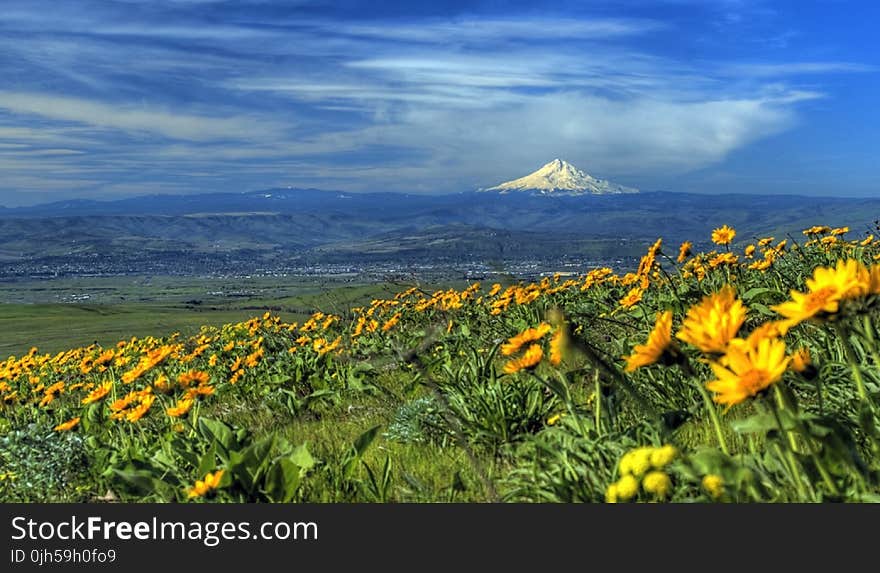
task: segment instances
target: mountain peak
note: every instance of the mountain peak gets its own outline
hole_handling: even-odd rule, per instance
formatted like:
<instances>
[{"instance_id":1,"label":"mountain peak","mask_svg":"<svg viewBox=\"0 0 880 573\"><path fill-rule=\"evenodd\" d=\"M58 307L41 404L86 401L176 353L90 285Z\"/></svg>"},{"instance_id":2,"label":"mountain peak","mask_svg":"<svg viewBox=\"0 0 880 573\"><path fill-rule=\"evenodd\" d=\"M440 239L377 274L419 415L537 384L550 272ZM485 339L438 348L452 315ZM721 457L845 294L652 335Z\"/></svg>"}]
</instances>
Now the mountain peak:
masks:
<instances>
[{"instance_id":1,"label":"mountain peak","mask_svg":"<svg viewBox=\"0 0 880 573\"><path fill-rule=\"evenodd\" d=\"M634 193L637 189L623 186L606 180L598 179L582 171L566 161L556 158L551 161L529 175L488 188L483 191L498 191L503 194L513 191L526 191L537 192L543 195L572 195L597 194Z\"/></svg>"}]
</instances>

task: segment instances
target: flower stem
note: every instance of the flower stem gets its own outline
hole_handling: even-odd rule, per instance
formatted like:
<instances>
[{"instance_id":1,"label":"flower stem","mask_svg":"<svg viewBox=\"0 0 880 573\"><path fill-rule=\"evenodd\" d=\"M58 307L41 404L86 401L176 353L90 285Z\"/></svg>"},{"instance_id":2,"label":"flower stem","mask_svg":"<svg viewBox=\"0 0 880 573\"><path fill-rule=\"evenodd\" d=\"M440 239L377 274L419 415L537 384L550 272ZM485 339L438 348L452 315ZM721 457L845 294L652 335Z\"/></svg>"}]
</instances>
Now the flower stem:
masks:
<instances>
[{"instance_id":1,"label":"flower stem","mask_svg":"<svg viewBox=\"0 0 880 573\"><path fill-rule=\"evenodd\" d=\"M720 447L724 454L730 455L730 453L721 427L720 422L715 405L700 381L697 381L696 385L701 395L714 427L719 444Z\"/></svg>"},{"instance_id":2,"label":"flower stem","mask_svg":"<svg viewBox=\"0 0 880 573\"><path fill-rule=\"evenodd\" d=\"M786 442L785 457L790 473L798 491L798 493L802 499L806 497L806 493L798 468L798 463L794 456L794 451L790 448L788 443ZM777 409L775 405L771 403L769 407L778 426L780 433L784 434L786 433Z\"/></svg>"},{"instance_id":3,"label":"flower stem","mask_svg":"<svg viewBox=\"0 0 880 573\"><path fill-rule=\"evenodd\" d=\"M602 399L601 383L598 370L594 370L594 392L595 397L594 418L594 422L597 434L601 434L601 421Z\"/></svg>"},{"instance_id":4,"label":"flower stem","mask_svg":"<svg viewBox=\"0 0 880 573\"><path fill-rule=\"evenodd\" d=\"M698 390L703 400L715 430L719 445L724 454L730 455L730 453L722 429L715 405L702 383L697 378L696 385ZM696 374L693 369L686 355L682 353L679 358L678 363L683 373L690 378L695 378Z\"/></svg>"},{"instance_id":5,"label":"flower stem","mask_svg":"<svg viewBox=\"0 0 880 573\"><path fill-rule=\"evenodd\" d=\"M846 329L839 323L835 323L835 328L843 346L848 363L852 372L853 378L856 384L858 393L861 400L869 406L873 406L872 402L867 392L859 365L855 351L849 339Z\"/></svg>"},{"instance_id":6,"label":"flower stem","mask_svg":"<svg viewBox=\"0 0 880 573\"><path fill-rule=\"evenodd\" d=\"M868 349L876 366L880 367L880 355L878 353L873 322L870 315L865 315L863 319L864 334L869 344L869 348Z\"/></svg>"},{"instance_id":7,"label":"flower stem","mask_svg":"<svg viewBox=\"0 0 880 573\"><path fill-rule=\"evenodd\" d=\"M839 495L839 491L824 463L819 457L814 442L801 421L797 416L796 408L791 402L787 394L777 384L773 387L781 408L790 410L795 418L795 423L798 430L801 434L809 447L809 453L812 460L829 490L836 496ZM792 443L794 442L794 432L790 432L789 436Z\"/></svg>"}]
</instances>

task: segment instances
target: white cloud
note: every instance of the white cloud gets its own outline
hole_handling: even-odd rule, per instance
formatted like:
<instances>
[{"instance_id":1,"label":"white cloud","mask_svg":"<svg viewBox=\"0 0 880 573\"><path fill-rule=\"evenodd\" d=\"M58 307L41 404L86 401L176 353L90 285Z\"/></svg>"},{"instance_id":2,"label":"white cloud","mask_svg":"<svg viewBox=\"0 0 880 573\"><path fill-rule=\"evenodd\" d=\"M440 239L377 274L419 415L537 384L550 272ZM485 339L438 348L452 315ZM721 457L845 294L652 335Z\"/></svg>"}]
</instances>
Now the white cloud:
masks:
<instances>
[{"instance_id":1,"label":"white cloud","mask_svg":"<svg viewBox=\"0 0 880 573\"><path fill-rule=\"evenodd\" d=\"M229 138L241 138L248 135L255 136L269 132L274 134L277 130L263 122L245 117L213 117L172 112L153 107L133 104L114 104L77 98L30 93L3 91L0 95L0 108L16 114L28 114L50 119L124 131L150 133L174 139L201 141Z\"/></svg>"},{"instance_id":2,"label":"white cloud","mask_svg":"<svg viewBox=\"0 0 880 573\"><path fill-rule=\"evenodd\" d=\"M777 78L785 76L806 75L815 75L835 73L852 73L875 72L879 70L876 66L847 62L817 62L758 63L741 63L728 66L725 70L731 74L759 78Z\"/></svg>"},{"instance_id":3,"label":"white cloud","mask_svg":"<svg viewBox=\"0 0 880 573\"><path fill-rule=\"evenodd\" d=\"M456 18L408 23L346 24L333 26L333 30L346 34L419 43L430 43L447 44L451 42L488 43L500 41L553 39L601 40L638 35L663 27L658 21L617 18L595 18L587 20L559 18L503 19L480 18Z\"/></svg>"}]
</instances>

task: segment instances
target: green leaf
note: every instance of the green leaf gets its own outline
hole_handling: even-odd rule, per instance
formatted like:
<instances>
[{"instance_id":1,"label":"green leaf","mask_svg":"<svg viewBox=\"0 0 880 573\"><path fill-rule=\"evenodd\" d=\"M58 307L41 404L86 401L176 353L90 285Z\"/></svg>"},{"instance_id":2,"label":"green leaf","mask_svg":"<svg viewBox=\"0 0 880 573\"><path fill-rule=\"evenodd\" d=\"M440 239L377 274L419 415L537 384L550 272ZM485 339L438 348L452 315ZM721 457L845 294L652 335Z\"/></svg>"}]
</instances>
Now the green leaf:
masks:
<instances>
[{"instance_id":1,"label":"green leaf","mask_svg":"<svg viewBox=\"0 0 880 573\"><path fill-rule=\"evenodd\" d=\"M294 449L293 453L289 457L290 460L302 469L301 473L303 476L306 472L314 467L316 462L309 451L306 443L304 443Z\"/></svg>"},{"instance_id":2,"label":"green leaf","mask_svg":"<svg viewBox=\"0 0 880 573\"><path fill-rule=\"evenodd\" d=\"M725 454L719 450L714 448L704 448L689 456L689 460L691 464L697 471L699 475L716 474L721 474L731 463L730 458Z\"/></svg>"},{"instance_id":3,"label":"green leaf","mask_svg":"<svg viewBox=\"0 0 880 573\"><path fill-rule=\"evenodd\" d=\"M272 384L277 385L281 385L286 383L292 380L291 376L283 374L276 374L269 376L267 381Z\"/></svg>"},{"instance_id":4,"label":"green leaf","mask_svg":"<svg viewBox=\"0 0 880 573\"><path fill-rule=\"evenodd\" d=\"M766 294L774 293L779 292L773 289L764 287L753 287L740 296L744 303L749 304Z\"/></svg>"},{"instance_id":5,"label":"green leaf","mask_svg":"<svg viewBox=\"0 0 880 573\"><path fill-rule=\"evenodd\" d=\"M216 443L219 446L218 453L225 461L229 456L229 452L233 450L237 445L237 441L234 433L232 427L220 421L207 418L199 418L198 424L199 432L207 441Z\"/></svg>"},{"instance_id":6,"label":"green leaf","mask_svg":"<svg viewBox=\"0 0 880 573\"><path fill-rule=\"evenodd\" d=\"M275 462L271 467L266 474L265 483L265 491L267 495L272 501L286 503L293 499L299 486L301 470L300 466L289 458L282 458Z\"/></svg>"},{"instance_id":7,"label":"green leaf","mask_svg":"<svg viewBox=\"0 0 880 573\"><path fill-rule=\"evenodd\" d=\"M756 311L760 314L764 316L773 317L778 316L776 313L769 309L766 305L758 303L753 303L749 305L749 308Z\"/></svg>"},{"instance_id":8,"label":"green leaf","mask_svg":"<svg viewBox=\"0 0 880 573\"><path fill-rule=\"evenodd\" d=\"M729 424L733 430L738 433L765 433L772 430L780 429L772 413L760 413L752 416L744 420L733 421ZM779 412L780 419L785 430L791 430L795 428L795 422L791 414L784 410Z\"/></svg>"},{"instance_id":9,"label":"green leaf","mask_svg":"<svg viewBox=\"0 0 880 573\"><path fill-rule=\"evenodd\" d=\"M166 471L173 470L177 467L178 463L169 453L164 450L158 450L152 457L152 464L161 468Z\"/></svg>"},{"instance_id":10,"label":"green leaf","mask_svg":"<svg viewBox=\"0 0 880 573\"><path fill-rule=\"evenodd\" d=\"M738 433L764 433L773 429L777 429L777 425L772 414L768 413L757 414L743 420L730 421L730 425L733 430Z\"/></svg>"},{"instance_id":11,"label":"green leaf","mask_svg":"<svg viewBox=\"0 0 880 573\"><path fill-rule=\"evenodd\" d=\"M216 466L216 459L217 455L216 450L216 445L212 444L198 462L198 473L203 476L208 473L213 471Z\"/></svg>"},{"instance_id":12,"label":"green leaf","mask_svg":"<svg viewBox=\"0 0 880 573\"><path fill-rule=\"evenodd\" d=\"M376 438L381 427L381 425L376 425L359 436L354 443L354 448L357 456L361 456L364 452L375 439Z\"/></svg>"},{"instance_id":13,"label":"green leaf","mask_svg":"<svg viewBox=\"0 0 880 573\"><path fill-rule=\"evenodd\" d=\"M130 488L139 493L143 494L155 492L159 483L154 477L153 472L143 469L126 468L121 470L116 468L112 470L114 475L122 480Z\"/></svg>"},{"instance_id":14,"label":"green leaf","mask_svg":"<svg viewBox=\"0 0 880 573\"><path fill-rule=\"evenodd\" d=\"M266 470L271 462L270 454L275 446L275 435L273 434L255 442L240 452L240 459L232 469L241 484L248 493L253 493L263 474Z\"/></svg>"}]
</instances>

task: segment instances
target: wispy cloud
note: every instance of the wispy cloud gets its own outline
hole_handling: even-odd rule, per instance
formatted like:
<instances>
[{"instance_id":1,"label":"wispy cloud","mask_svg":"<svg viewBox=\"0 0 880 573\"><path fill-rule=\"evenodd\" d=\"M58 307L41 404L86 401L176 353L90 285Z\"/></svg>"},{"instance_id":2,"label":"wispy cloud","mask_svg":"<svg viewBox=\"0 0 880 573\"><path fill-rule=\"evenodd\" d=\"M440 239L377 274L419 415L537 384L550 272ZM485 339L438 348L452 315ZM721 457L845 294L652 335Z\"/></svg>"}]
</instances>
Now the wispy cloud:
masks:
<instances>
[{"instance_id":1,"label":"wispy cloud","mask_svg":"<svg viewBox=\"0 0 880 573\"><path fill-rule=\"evenodd\" d=\"M179 113L148 106L132 104L111 104L75 98L35 93L0 91L0 109L20 115L35 115L45 118L131 132L151 133L170 138L199 141L205 141L227 138L239 138L244 132L259 135L275 131L267 124L244 117L212 117Z\"/></svg>"},{"instance_id":2,"label":"wispy cloud","mask_svg":"<svg viewBox=\"0 0 880 573\"><path fill-rule=\"evenodd\" d=\"M739 63L731 65L726 69L731 73L756 78L777 78L789 76L818 75L841 73L861 73L878 71L877 66L848 62L827 62L820 61L816 62L754 63Z\"/></svg>"},{"instance_id":3,"label":"wispy cloud","mask_svg":"<svg viewBox=\"0 0 880 573\"><path fill-rule=\"evenodd\" d=\"M411 191L450 191L496 183L559 155L596 174L621 179L683 173L712 165L754 142L797 126L803 105L827 95L821 78L876 71L871 65L838 58L775 59L690 57L663 44L685 32L680 21L659 19L630 2L634 16L604 4L600 16L557 9L484 13L486 5L448 15L413 16L416 5L400 17L350 16L328 3L234 3L210 0L182 0L66 3L10 0L0 21L0 69L9 80L0 89L0 192L57 190L66 182L75 193L108 196L121 193L250 189L278 184ZM763 13L761 4L721 1L711 4L708 29L717 21L733 26L736 15ZM796 35L786 24L785 38Z\"/></svg>"}]
</instances>

